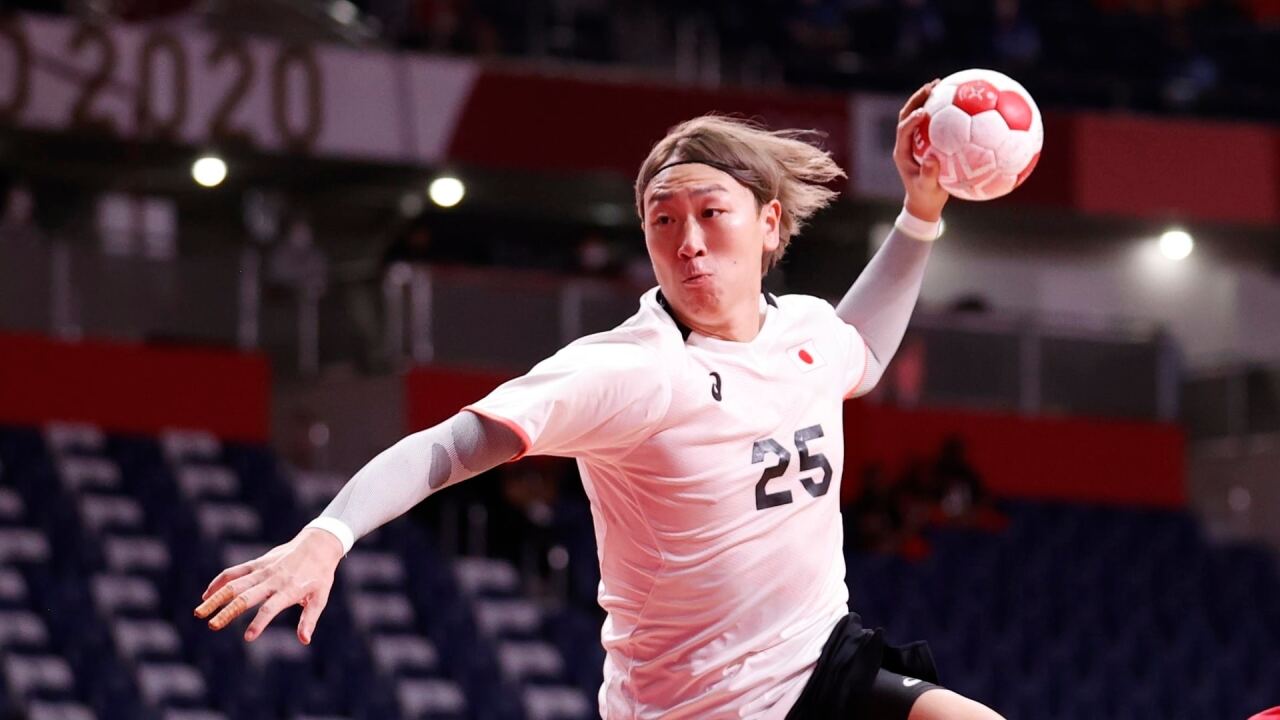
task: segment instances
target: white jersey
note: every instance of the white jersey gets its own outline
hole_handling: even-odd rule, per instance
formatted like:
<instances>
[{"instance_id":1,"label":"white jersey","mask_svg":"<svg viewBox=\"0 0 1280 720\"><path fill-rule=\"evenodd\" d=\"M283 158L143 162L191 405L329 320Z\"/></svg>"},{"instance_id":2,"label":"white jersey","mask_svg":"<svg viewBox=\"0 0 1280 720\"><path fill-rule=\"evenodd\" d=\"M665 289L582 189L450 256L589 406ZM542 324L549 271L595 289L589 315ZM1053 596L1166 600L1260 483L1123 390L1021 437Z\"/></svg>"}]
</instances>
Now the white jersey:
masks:
<instances>
[{"instance_id":1,"label":"white jersey","mask_svg":"<svg viewBox=\"0 0 1280 720\"><path fill-rule=\"evenodd\" d=\"M797 295L763 299L764 323L753 341L733 342L704 336L678 325L653 289L642 295L639 312L614 330L579 339L467 409L507 424L523 438L526 453L576 457L592 510L601 570L599 601L608 614L601 633L606 656L599 708L604 720L639 718L783 718L798 698L835 623L848 612L839 503L843 452L842 401L858 393L867 365L867 348L860 335L819 298Z\"/></svg>"}]
</instances>

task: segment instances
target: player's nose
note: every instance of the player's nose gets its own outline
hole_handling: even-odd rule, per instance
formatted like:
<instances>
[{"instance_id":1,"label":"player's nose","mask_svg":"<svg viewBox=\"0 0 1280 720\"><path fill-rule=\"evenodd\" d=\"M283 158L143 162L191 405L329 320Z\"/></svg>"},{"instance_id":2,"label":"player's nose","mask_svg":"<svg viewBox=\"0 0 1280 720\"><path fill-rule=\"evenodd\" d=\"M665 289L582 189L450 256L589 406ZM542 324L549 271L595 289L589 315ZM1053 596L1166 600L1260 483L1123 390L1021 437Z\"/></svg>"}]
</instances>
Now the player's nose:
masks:
<instances>
[{"instance_id":1,"label":"player's nose","mask_svg":"<svg viewBox=\"0 0 1280 720\"><path fill-rule=\"evenodd\" d=\"M678 254L680 258L685 259L705 255L706 253L705 237L699 222L686 222L681 233Z\"/></svg>"}]
</instances>

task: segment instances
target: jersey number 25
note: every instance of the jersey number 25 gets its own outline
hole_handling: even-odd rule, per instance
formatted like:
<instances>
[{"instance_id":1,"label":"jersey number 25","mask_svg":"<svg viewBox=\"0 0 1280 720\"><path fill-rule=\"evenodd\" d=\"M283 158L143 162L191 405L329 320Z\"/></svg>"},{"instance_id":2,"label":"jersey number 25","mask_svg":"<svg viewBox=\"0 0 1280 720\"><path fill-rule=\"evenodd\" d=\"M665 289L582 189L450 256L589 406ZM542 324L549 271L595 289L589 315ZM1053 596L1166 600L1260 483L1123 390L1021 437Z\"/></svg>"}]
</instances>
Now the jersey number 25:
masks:
<instances>
[{"instance_id":1,"label":"jersey number 25","mask_svg":"<svg viewBox=\"0 0 1280 720\"><path fill-rule=\"evenodd\" d=\"M793 499L790 489L771 492L767 489L768 482L783 475L789 467L792 454L784 446L772 438L755 441L752 452L752 464L762 463L768 453L777 456L777 464L765 468L755 487L756 507L761 510L791 503ZM820 497L828 491L833 473L830 464L822 453L809 453L807 442L824 436L820 424L796 430L794 437L794 443L799 453L801 472L820 469L822 477L821 482L805 476L799 478L802 486L813 497Z\"/></svg>"}]
</instances>

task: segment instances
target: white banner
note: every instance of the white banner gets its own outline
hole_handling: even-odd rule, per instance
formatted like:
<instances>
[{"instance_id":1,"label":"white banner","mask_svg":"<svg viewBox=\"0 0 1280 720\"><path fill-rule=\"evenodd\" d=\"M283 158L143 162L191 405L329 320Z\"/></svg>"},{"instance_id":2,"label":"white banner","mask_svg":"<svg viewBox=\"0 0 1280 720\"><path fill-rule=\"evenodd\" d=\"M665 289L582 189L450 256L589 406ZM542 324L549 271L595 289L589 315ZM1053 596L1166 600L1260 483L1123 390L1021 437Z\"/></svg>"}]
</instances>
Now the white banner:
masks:
<instances>
[{"instance_id":1,"label":"white banner","mask_svg":"<svg viewBox=\"0 0 1280 720\"><path fill-rule=\"evenodd\" d=\"M221 36L166 24L136 25L87 24L72 18L20 17L0 27L0 124L46 131L92 133L128 141L167 141L199 147L247 147L265 152L314 154L364 160L427 164L441 160L480 68L474 63L332 46L314 46L271 40Z\"/></svg>"}]
</instances>

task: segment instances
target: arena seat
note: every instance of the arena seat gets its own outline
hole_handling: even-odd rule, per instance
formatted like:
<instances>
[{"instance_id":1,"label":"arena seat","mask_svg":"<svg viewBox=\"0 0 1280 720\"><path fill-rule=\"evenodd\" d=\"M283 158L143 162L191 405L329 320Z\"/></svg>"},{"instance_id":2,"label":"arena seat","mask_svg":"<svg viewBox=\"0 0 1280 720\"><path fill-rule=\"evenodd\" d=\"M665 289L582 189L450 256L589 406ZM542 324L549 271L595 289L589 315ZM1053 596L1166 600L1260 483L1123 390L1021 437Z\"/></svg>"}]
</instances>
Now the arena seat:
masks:
<instances>
[{"instance_id":1,"label":"arena seat","mask_svg":"<svg viewBox=\"0 0 1280 720\"><path fill-rule=\"evenodd\" d=\"M27 706L27 720L96 720L96 716L91 709L82 704L74 702L60 702L34 701Z\"/></svg>"},{"instance_id":2,"label":"arena seat","mask_svg":"<svg viewBox=\"0 0 1280 720\"><path fill-rule=\"evenodd\" d=\"M525 689L523 696L524 706L529 720L573 720L592 717L593 709L586 696L577 688L565 687L555 687L532 686Z\"/></svg>"},{"instance_id":3,"label":"arena seat","mask_svg":"<svg viewBox=\"0 0 1280 720\"><path fill-rule=\"evenodd\" d=\"M248 618L217 635L189 619L192 605L216 570L256 557L284 539L329 500L344 480L332 475L284 472L264 447L220 442L204 433L178 432L155 438L115 435L82 425L0 429L0 652L5 680L0 709L33 717L167 720L345 717L355 720L470 717L519 720L593 717L603 658L591 576L566 606L548 607L530 595L518 570L504 559L441 556L427 533L406 518L361 541L341 565L328 609L310 648L294 638L297 610L286 612L253 644L239 638ZM921 560L846 551L852 605L869 626L885 626L891 641L930 639L946 685L1018 718L1243 717L1266 705L1280 671L1280 604L1269 600L1280 592L1272 556L1253 546L1212 546L1185 512L1020 501L1002 504L1011 522L1004 533L940 527L927 531L931 554ZM560 543L595 560L590 523L563 522Z\"/></svg>"}]
</instances>

